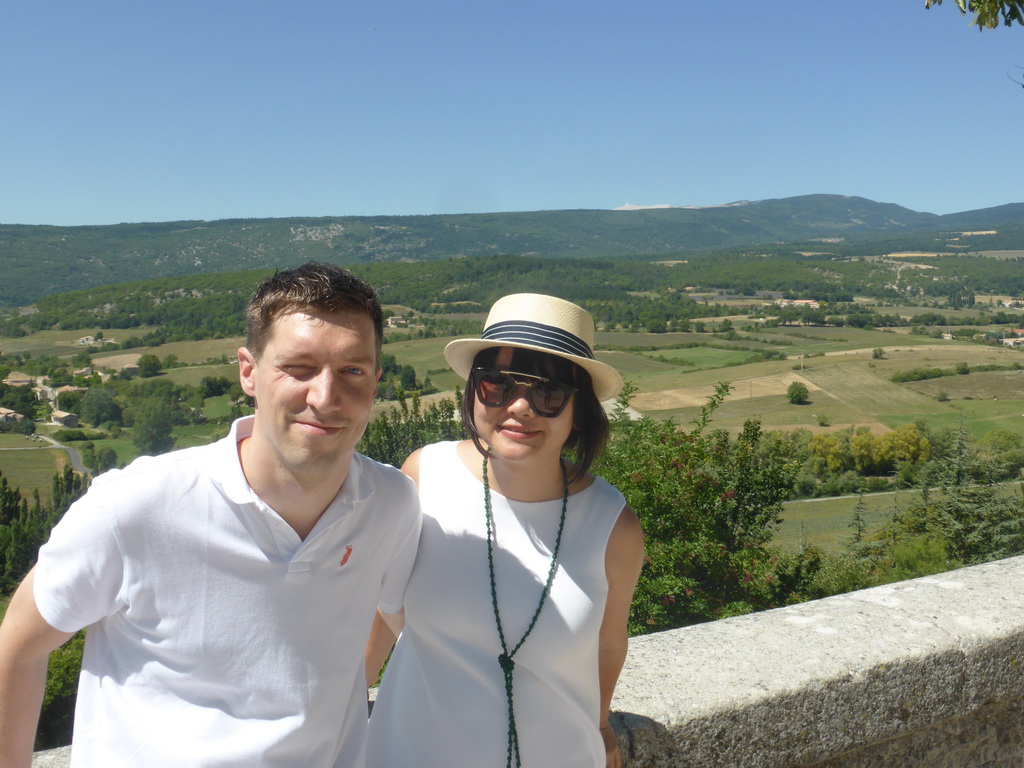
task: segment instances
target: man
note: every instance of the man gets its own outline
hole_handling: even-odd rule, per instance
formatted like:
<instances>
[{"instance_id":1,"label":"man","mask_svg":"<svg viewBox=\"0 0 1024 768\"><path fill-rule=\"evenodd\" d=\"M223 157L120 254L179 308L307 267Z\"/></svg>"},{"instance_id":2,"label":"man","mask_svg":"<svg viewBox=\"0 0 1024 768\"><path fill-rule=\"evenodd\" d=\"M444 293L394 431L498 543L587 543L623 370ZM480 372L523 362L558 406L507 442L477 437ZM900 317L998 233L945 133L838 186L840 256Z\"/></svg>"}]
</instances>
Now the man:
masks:
<instances>
[{"instance_id":1,"label":"man","mask_svg":"<svg viewBox=\"0 0 1024 768\"><path fill-rule=\"evenodd\" d=\"M378 378L383 313L373 289L341 268L311 263L275 275L258 287L247 308L247 342L238 352L241 385L256 402L256 415L235 422L228 437L211 445L142 459L98 478L55 528L36 565L16 592L0 632L0 768L28 768L43 693L48 653L88 625L72 749L72 766L226 766L349 767L362 764L367 714L363 654L375 610L398 611L415 554L420 524L415 488L400 472L354 453L367 424Z\"/></svg>"}]
</instances>

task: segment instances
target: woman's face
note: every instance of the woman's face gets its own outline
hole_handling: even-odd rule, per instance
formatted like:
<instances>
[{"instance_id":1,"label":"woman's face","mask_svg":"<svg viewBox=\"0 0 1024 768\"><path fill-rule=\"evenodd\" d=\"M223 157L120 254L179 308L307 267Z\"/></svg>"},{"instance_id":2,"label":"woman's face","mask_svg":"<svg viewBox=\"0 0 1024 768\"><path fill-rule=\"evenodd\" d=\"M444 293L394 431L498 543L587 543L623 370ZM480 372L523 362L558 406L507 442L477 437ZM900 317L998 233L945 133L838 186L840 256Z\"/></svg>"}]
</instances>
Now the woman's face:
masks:
<instances>
[{"instance_id":1,"label":"woman's face","mask_svg":"<svg viewBox=\"0 0 1024 768\"><path fill-rule=\"evenodd\" d=\"M498 407L485 406L478 395L474 397L473 413L475 426L483 443L491 447L492 454L496 457L511 461L557 461L563 447L573 428L573 401L576 395L571 395L567 404L560 414L554 417L539 416L534 410L525 384L519 384L509 401ZM523 374L524 378L535 377L535 373L528 371L516 371L512 363L514 349L502 346L494 363L494 368Z\"/></svg>"}]
</instances>

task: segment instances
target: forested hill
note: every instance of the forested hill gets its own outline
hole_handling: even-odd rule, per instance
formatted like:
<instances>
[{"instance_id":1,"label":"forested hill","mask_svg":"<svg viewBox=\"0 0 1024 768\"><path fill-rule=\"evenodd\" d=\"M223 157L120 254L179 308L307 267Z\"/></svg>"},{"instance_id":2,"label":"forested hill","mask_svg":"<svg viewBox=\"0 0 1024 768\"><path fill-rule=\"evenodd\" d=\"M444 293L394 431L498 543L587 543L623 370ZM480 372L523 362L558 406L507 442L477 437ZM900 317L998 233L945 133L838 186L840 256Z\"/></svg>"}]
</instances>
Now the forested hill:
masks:
<instances>
[{"instance_id":1,"label":"forested hill","mask_svg":"<svg viewBox=\"0 0 1024 768\"><path fill-rule=\"evenodd\" d=\"M928 257L928 269L904 269L905 259L842 256L834 251L805 253L788 246L760 247L756 252L728 251L699 254L684 260L549 259L529 256L480 256L435 261L358 264L351 269L376 287L385 303L435 316L432 321L459 324L467 313L478 319L497 298L512 291L551 293L585 305L600 322L665 331L667 318L692 319L727 314L718 296L723 292L761 304L756 291L771 291L793 298L811 298L828 304L821 314L846 315L845 323L861 325L886 325L886 319L865 314L855 319L854 296L871 296L896 303L925 301L951 307L973 304L975 293L1024 295L1024 271L1019 258L961 254ZM184 275L102 286L39 298L32 312L0 312L0 337L15 337L42 329L140 329L131 345L118 333L118 342L133 347L178 340L229 337L243 333L243 309L253 287L271 271L261 270ZM452 324L448 329L442 336L466 332ZM985 322L1005 322L991 317Z\"/></svg>"},{"instance_id":2,"label":"forested hill","mask_svg":"<svg viewBox=\"0 0 1024 768\"><path fill-rule=\"evenodd\" d=\"M972 237L971 248L1024 248L1024 203L940 216L856 197L813 195L697 209L677 208L618 211L591 210L392 217L335 217L200 221L79 227L0 225L0 306L24 306L47 294L153 277L283 267L314 258L343 264L444 259L459 256L514 254L559 258L642 257L666 258L680 254L765 244L842 239L846 242L882 237L899 240L901 246L939 249L925 233L998 229L998 234Z\"/></svg>"}]
</instances>

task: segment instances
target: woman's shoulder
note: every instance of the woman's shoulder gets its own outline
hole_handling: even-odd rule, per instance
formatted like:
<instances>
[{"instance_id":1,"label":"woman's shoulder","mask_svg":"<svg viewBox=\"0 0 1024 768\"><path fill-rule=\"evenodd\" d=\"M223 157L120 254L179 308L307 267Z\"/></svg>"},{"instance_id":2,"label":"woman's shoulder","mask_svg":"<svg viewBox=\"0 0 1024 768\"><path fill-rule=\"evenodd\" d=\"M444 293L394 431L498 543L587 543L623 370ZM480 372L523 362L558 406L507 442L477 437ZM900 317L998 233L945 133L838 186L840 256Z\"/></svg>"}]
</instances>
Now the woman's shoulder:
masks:
<instances>
[{"instance_id":1,"label":"woman's shoulder","mask_svg":"<svg viewBox=\"0 0 1024 768\"><path fill-rule=\"evenodd\" d=\"M586 478L590 478L590 482L585 488L591 491L594 495L616 506L620 509L627 505L624 495L614 486L599 476L587 474Z\"/></svg>"},{"instance_id":2,"label":"woman's shoulder","mask_svg":"<svg viewBox=\"0 0 1024 768\"><path fill-rule=\"evenodd\" d=\"M436 443L429 444L416 450L411 453L401 467L402 471L419 485L420 473L424 463L431 464L438 462L445 463L457 459L463 451L463 443L469 444L469 441L441 441Z\"/></svg>"}]
</instances>

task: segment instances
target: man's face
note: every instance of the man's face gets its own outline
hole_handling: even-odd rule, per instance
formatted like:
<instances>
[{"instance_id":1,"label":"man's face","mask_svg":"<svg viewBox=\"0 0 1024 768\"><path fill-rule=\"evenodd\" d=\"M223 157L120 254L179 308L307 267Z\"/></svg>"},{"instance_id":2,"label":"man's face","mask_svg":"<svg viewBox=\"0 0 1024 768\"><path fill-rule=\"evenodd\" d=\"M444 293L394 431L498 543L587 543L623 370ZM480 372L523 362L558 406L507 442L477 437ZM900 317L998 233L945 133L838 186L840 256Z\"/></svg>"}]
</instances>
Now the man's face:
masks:
<instances>
[{"instance_id":1,"label":"man's face","mask_svg":"<svg viewBox=\"0 0 1024 768\"><path fill-rule=\"evenodd\" d=\"M373 323L366 314L345 311L331 313L311 309L286 313L275 320L270 337L258 362L245 347L239 351L241 385L244 391L256 399L256 420L253 436L259 456L273 464L266 469L283 470L297 476L319 475L340 467L346 468L353 452L367 425L380 372L377 366L377 347Z\"/></svg>"}]
</instances>

